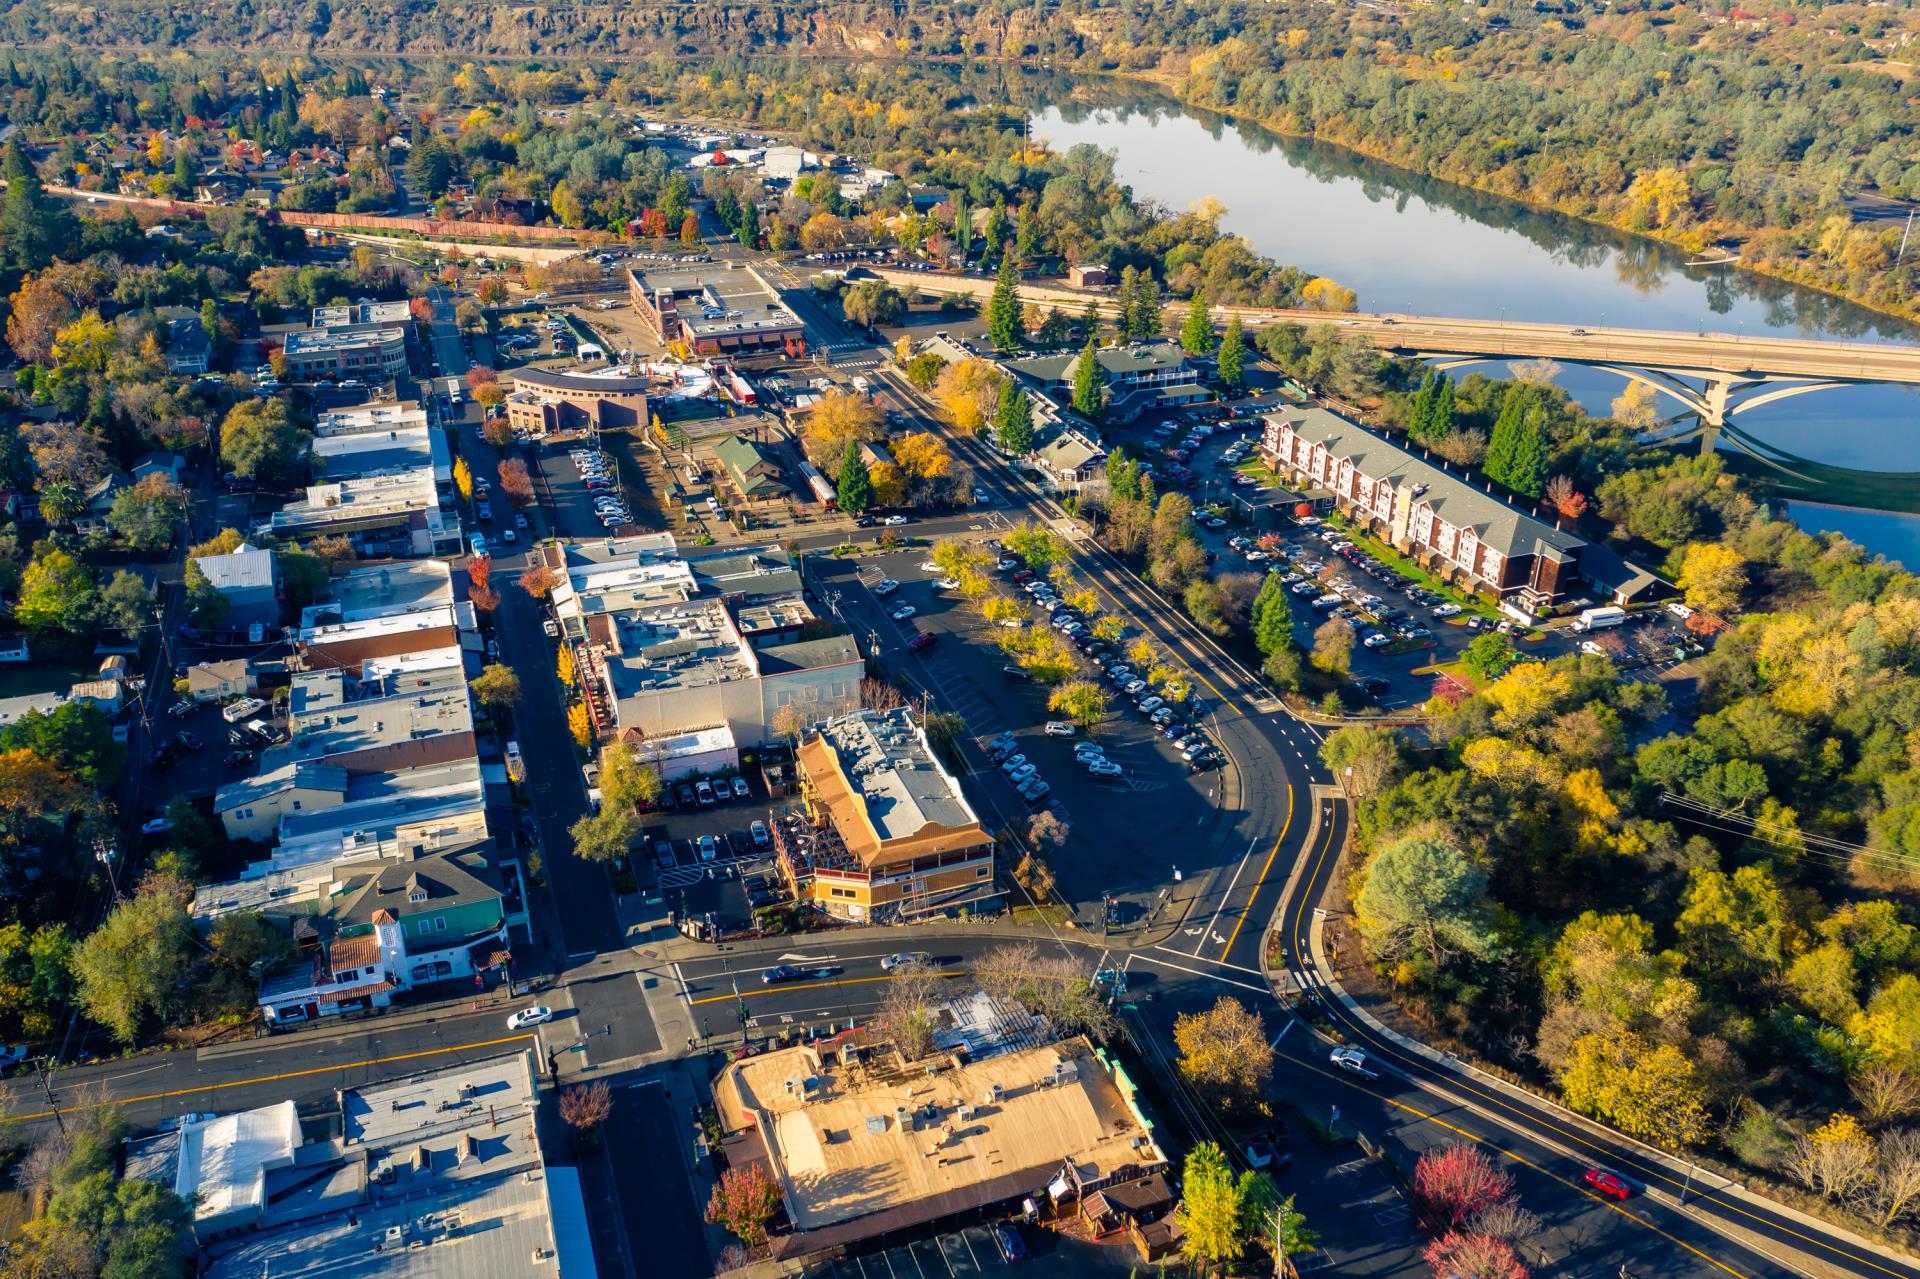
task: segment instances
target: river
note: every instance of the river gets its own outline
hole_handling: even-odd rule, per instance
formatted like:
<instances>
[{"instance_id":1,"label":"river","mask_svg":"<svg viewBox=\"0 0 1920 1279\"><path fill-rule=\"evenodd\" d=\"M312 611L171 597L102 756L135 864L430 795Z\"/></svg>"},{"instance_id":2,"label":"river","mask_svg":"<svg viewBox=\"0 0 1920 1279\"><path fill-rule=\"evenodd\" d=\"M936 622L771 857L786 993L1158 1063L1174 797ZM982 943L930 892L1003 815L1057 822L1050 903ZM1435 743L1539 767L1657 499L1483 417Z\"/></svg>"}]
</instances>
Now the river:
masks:
<instances>
[{"instance_id":1,"label":"river","mask_svg":"<svg viewBox=\"0 0 1920 1279\"><path fill-rule=\"evenodd\" d=\"M1032 115L1032 132L1061 150L1084 141L1115 153L1117 175L1140 196L1179 210L1211 195L1227 206L1222 228L1246 237L1260 252L1354 287L1364 310L1566 323L1894 342L1920 340L1916 326L1818 292L1726 268L1689 268L1678 249L1385 166L1346 151L1195 113L1159 101L1108 107L1050 106ZM1861 385L1817 392L1738 415L1736 425L1763 441L1809 459L1858 470L1920 472L1920 389ZM1805 527L1838 532L1902 562L1920 566L1920 517L1790 501L1787 511ZM1568 366L1557 380L1591 410L1602 413L1625 384L1616 374Z\"/></svg>"}]
</instances>

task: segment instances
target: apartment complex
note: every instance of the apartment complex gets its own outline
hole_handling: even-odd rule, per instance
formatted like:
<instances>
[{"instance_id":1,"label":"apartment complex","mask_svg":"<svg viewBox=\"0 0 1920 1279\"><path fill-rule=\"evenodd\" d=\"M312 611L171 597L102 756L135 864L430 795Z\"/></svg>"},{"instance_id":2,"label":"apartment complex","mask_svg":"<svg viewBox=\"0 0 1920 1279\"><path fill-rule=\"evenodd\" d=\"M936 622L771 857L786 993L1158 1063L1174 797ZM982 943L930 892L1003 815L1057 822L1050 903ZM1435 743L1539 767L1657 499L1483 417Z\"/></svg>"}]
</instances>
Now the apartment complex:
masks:
<instances>
[{"instance_id":1,"label":"apartment complex","mask_svg":"<svg viewBox=\"0 0 1920 1279\"><path fill-rule=\"evenodd\" d=\"M1212 394L1204 386L1199 372L1176 342L1162 341L1096 348L1095 358L1101 369L1108 397L1108 417L1123 422L1151 408L1162 408L1207 398ZM1074 380L1083 352L1074 351L1007 362L1005 369L1061 403L1070 402Z\"/></svg>"},{"instance_id":2,"label":"apartment complex","mask_svg":"<svg viewBox=\"0 0 1920 1279\"><path fill-rule=\"evenodd\" d=\"M1440 464L1426 460L1355 423L1321 408L1291 409L1267 418L1261 449L1270 470L1304 487L1326 490L1340 509L1427 567L1461 584L1528 611L1557 603L1583 588L1582 561L1592 550L1584 540L1530 514Z\"/></svg>"},{"instance_id":3,"label":"apartment complex","mask_svg":"<svg viewBox=\"0 0 1920 1279\"><path fill-rule=\"evenodd\" d=\"M506 376L509 389L505 405L510 424L515 431L541 435L557 431L618 429L645 425L649 420L647 395L653 383L645 376L619 376L519 368Z\"/></svg>"},{"instance_id":4,"label":"apartment complex","mask_svg":"<svg viewBox=\"0 0 1920 1279\"><path fill-rule=\"evenodd\" d=\"M893 922L970 909L999 895L994 882L994 841L971 808L958 781L937 758L923 731L906 707L888 711L855 711L819 722L796 751L802 812L783 815L773 830L779 863L798 900L840 919L872 923Z\"/></svg>"},{"instance_id":5,"label":"apartment complex","mask_svg":"<svg viewBox=\"0 0 1920 1279\"><path fill-rule=\"evenodd\" d=\"M769 1241L773 1258L790 1264L882 1236L951 1219L978 1220L981 1214L1021 1213L1029 1202L1053 1217L1071 1213L1103 1193L1163 1174L1168 1164L1123 1068L1083 1037L977 1055L954 1052L911 1063L888 1046L867 1047L851 1037L839 1043L808 1044L744 1058L725 1068L713 1090L732 1167L760 1166L779 1193L790 1229Z\"/></svg>"},{"instance_id":6,"label":"apartment complex","mask_svg":"<svg viewBox=\"0 0 1920 1279\"><path fill-rule=\"evenodd\" d=\"M806 353L804 325L753 266L729 261L655 271L627 271L630 303L662 345L682 344L693 354L705 356L775 353L797 358Z\"/></svg>"}]
</instances>

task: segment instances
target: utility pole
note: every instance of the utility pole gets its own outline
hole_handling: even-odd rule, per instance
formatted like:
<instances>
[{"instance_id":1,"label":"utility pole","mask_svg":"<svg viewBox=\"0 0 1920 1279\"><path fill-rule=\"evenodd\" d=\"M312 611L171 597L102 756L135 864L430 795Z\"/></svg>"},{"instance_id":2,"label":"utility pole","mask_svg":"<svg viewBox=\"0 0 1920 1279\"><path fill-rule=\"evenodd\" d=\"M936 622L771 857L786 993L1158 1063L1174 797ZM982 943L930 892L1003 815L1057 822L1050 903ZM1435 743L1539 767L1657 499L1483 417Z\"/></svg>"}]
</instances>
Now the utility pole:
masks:
<instances>
[{"instance_id":1,"label":"utility pole","mask_svg":"<svg viewBox=\"0 0 1920 1279\"><path fill-rule=\"evenodd\" d=\"M1910 207L1896 259L1896 266L1900 264L1907 246L1912 228L1915 215L1915 210Z\"/></svg>"},{"instance_id":2,"label":"utility pole","mask_svg":"<svg viewBox=\"0 0 1920 1279\"><path fill-rule=\"evenodd\" d=\"M63 1149L68 1143L68 1135L65 1125L64 1118L51 1085L51 1077L47 1065L47 1058L43 1056L37 1059L40 1079L48 1106L52 1111L60 1133Z\"/></svg>"}]
</instances>

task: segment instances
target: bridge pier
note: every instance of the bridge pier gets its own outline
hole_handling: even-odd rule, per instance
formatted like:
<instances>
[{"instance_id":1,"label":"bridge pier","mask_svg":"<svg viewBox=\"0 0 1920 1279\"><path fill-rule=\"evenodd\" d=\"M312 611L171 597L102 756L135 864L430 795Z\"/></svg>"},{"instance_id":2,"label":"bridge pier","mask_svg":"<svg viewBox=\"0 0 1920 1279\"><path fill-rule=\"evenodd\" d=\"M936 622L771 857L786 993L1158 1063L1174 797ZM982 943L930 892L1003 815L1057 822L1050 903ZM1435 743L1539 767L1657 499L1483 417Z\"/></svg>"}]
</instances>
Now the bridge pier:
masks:
<instances>
[{"instance_id":1,"label":"bridge pier","mask_svg":"<svg viewBox=\"0 0 1920 1279\"><path fill-rule=\"evenodd\" d=\"M1708 381L1698 414L1701 427L1699 435L1701 456L1710 456L1716 450L1722 429L1728 417L1727 403L1734 384L1729 380L1714 379Z\"/></svg>"}]
</instances>

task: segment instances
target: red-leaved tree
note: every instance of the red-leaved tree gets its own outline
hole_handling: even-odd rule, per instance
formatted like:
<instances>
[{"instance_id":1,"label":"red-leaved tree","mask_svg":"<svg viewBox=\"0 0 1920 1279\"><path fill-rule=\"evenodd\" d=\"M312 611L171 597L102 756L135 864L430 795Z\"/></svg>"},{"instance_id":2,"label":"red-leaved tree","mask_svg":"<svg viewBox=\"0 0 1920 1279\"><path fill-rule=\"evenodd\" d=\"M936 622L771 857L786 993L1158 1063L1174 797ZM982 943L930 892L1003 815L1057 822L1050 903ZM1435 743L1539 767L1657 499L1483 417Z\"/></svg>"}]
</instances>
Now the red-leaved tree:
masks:
<instances>
[{"instance_id":1,"label":"red-leaved tree","mask_svg":"<svg viewBox=\"0 0 1920 1279\"><path fill-rule=\"evenodd\" d=\"M1476 1147L1457 1143L1425 1152L1418 1161L1412 1179L1414 1193L1426 1209L1449 1229L1459 1229L1490 1207L1508 1201L1514 1193L1514 1180L1510 1174L1495 1167L1486 1155Z\"/></svg>"},{"instance_id":2,"label":"red-leaved tree","mask_svg":"<svg viewBox=\"0 0 1920 1279\"><path fill-rule=\"evenodd\" d=\"M1424 1257L1437 1279L1527 1279L1528 1271L1509 1243L1485 1234L1464 1234L1451 1231L1425 1249Z\"/></svg>"},{"instance_id":3,"label":"red-leaved tree","mask_svg":"<svg viewBox=\"0 0 1920 1279\"><path fill-rule=\"evenodd\" d=\"M780 1204L780 1193L760 1164L754 1163L741 1168L727 1168L713 1187L705 1216L707 1223L720 1225L738 1238L749 1248L756 1248L767 1240L767 1226Z\"/></svg>"},{"instance_id":4,"label":"red-leaved tree","mask_svg":"<svg viewBox=\"0 0 1920 1279\"><path fill-rule=\"evenodd\" d=\"M510 458L500 462L497 469L502 491L515 507L526 507L534 502L534 492L526 462L516 458Z\"/></svg>"},{"instance_id":5,"label":"red-leaved tree","mask_svg":"<svg viewBox=\"0 0 1920 1279\"><path fill-rule=\"evenodd\" d=\"M476 608L483 612L491 612L498 607L500 600L499 592L491 588L490 579L492 564L490 555L475 557L469 561L468 572L470 581L469 598Z\"/></svg>"}]
</instances>

